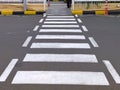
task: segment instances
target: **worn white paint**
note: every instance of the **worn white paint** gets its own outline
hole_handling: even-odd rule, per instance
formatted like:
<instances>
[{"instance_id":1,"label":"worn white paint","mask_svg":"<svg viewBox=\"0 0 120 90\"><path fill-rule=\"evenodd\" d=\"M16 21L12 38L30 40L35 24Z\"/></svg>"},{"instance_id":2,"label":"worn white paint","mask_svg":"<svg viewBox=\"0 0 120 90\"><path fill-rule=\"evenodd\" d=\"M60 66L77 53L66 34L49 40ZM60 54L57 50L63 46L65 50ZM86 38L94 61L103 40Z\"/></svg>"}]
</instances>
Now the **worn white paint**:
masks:
<instances>
[{"instance_id":1,"label":"worn white paint","mask_svg":"<svg viewBox=\"0 0 120 90\"><path fill-rule=\"evenodd\" d=\"M109 84L108 79L107 81L106 77L103 72L89 72L85 71L87 72L79 71L18 71L14 78L12 82L12 84L60 84L64 85L62 84L67 85L101 85L108 86Z\"/></svg>"},{"instance_id":2,"label":"worn white paint","mask_svg":"<svg viewBox=\"0 0 120 90\"><path fill-rule=\"evenodd\" d=\"M76 49L90 49L90 45L87 43L32 43L31 48L58 48L58 49L62 48L67 49L67 48Z\"/></svg>"},{"instance_id":3,"label":"worn white paint","mask_svg":"<svg viewBox=\"0 0 120 90\"><path fill-rule=\"evenodd\" d=\"M36 39L81 39L81 40L85 39L85 36L83 35L38 35L37 34Z\"/></svg>"},{"instance_id":4,"label":"worn white paint","mask_svg":"<svg viewBox=\"0 0 120 90\"><path fill-rule=\"evenodd\" d=\"M87 26L82 26L83 31L87 32L89 30L85 27Z\"/></svg>"},{"instance_id":5,"label":"worn white paint","mask_svg":"<svg viewBox=\"0 0 120 90\"><path fill-rule=\"evenodd\" d=\"M46 17L47 16L45 12L43 15L43 17Z\"/></svg>"},{"instance_id":6,"label":"worn white paint","mask_svg":"<svg viewBox=\"0 0 120 90\"><path fill-rule=\"evenodd\" d=\"M96 41L95 41L93 37L89 37L90 42L91 42L94 47L99 47L99 46Z\"/></svg>"},{"instance_id":7,"label":"worn white paint","mask_svg":"<svg viewBox=\"0 0 120 90\"><path fill-rule=\"evenodd\" d=\"M74 18L74 16L47 16L47 18Z\"/></svg>"},{"instance_id":8,"label":"worn white paint","mask_svg":"<svg viewBox=\"0 0 120 90\"><path fill-rule=\"evenodd\" d=\"M51 27L64 28L79 28L79 25L42 25L42 27L49 27L47 28Z\"/></svg>"},{"instance_id":9,"label":"worn white paint","mask_svg":"<svg viewBox=\"0 0 120 90\"><path fill-rule=\"evenodd\" d=\"M81 23L83 22L79 19L77 19L79 23Z\"/></svg>"},{"instance_id":10,"label":"worn white paint","mask_svg":"<svg viewBox=\"0 0 120 90\"><path fill-rule=\"evenodd\" d=\"M76 20L74 19L45 19L48 20L54 20L52 21L56 20L54 21L61 20L68 20L66 21Z\"/></svg>"},{"instance_id":11,"label":"worn white paint","mask_svg":"<svg viewBox=\"0 0 120 90\"><path fill-rule=\"evenodd\" d=\"M26 62L77 62L92 63L98 63L98 61L95 55L91 54L26 54L26 56L25 56L23 61Z\"/></svg>"},{"instance_id":12,"label":"worn white paint","mask_svg":"<svg viewBox=\"0 0 120 90\"><path fill-rule=\"evenodd\" d=\"M81 33L83 31L80 29L40 29L39 33L40 32L63 32L66 33L64 32L71 33Z\"/></svg>"},{"instance_id":13,"label":"worn white paint","mask_svg":"<svg viewBox=\"0 0 120 90\"><path fill-rule=\"evenodd\" d=\"M78 17L77 13L75 16L76 17Z\"/></svg>"},{"instance_id":14,"label":"worn white paint","mask_svg":"<svg viewBox=\"0 0 120 90\"><path fill-rule=\"evenodd\" d=\"M0 77L0 82L5 82L11 72L18 61L18 59L12 59L12 60L6 68Z\"/></svg>"},{"instance_id":15,"label":"worn white paint","mask_svg":"<svg viewBox=\"0 0 120 90\"><path fill-rule=\"evenodd\" d=\"M32 36L31 36L27 37L27 38L23 44L22 47L27 47L32 38Z\"/></svg>"},{"instance_id":16,"label":"worn white paint","mask_svg":"<svg viewBox=\"0 0 120 90\"><path fill-rule=\"evenodd\" d=\"M119 75L113 66L110 62L111 61L105 60L103 60L103 62L107 68L113 78L117 84L120 84L120 76Z\"/></svg>"},{"instance_id":17,"label":"worn white paint","mask_svg":"<svg viewBox=\"0 0 120 90\"><path fill-rule=\"evenodd\" d=\"M76 24L78 23L74 21L68 22L57 22L59 21L55 22L46 22L48 21L44 22L44 24Z\"/></svg>"},{"instance_id":18,"label":"worn white paint","mask_svg":"<svg viewBox=\"0 0 120 90\"><path fill-rule=\"evenodd\" d=\"M42 23L44 19L40 19L39 23Z\"/></svg>"},{"instance_id":19,"label":"worn white paint","mask_svg":"<svg viewBox=\"0 0 120 90\"><path fill-rule=\"evenodd\" d=\"M33 31L37 31L39 27L39 25L36 25L33 30Z\"/></svg>"}]
</instances>

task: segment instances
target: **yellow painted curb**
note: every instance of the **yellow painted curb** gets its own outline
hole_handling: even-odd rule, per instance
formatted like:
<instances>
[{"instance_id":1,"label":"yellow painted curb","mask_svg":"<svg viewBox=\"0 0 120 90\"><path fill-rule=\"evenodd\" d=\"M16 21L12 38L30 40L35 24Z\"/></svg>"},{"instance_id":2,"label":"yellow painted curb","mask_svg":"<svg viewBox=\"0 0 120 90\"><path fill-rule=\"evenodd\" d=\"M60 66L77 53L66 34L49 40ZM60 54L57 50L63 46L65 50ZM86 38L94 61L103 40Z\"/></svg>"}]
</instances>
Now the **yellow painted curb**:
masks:
<instances>
[{"instance_id":1,"label":"yellow painted curb","mask_svg":"<svg viewBox=\"0 0 120 90\"><path fill-rule=\"evenodd\" d=\"M105 15L105 10L99 10L95 11L95 14L98 15Z\"/></svg>"},{"instance_id":2,"label":"yellow painted curb","mask_svg":"<svg viewBox=\"0 0 120 90\"><path fill-rule=\"evenodd\" d=\"M53 2L58 2L60 0L53 0Z\"/></svg>"},{"instance_id":3,"label":"yellow painted curb","mask_svg":"<svg viewBox=\"0 0 120 90\"><path fill-rule=\"evenodd\" d=\"M11 10L2 10L1 13L1 15L12 15L13 13L13 11Z\"/></svg>"},{"instance_id":4,"label":"yellow painted curb","mask_svg":"<svg viewBox=\"0 0 120 90\"><path fill-rule=\"evenodd\" d=\"M36 13L36 11L24 11L24 14L27 15L35 15Z\"/></svg>"},{"instance_id":5,"label":"yellow painted curb","mask_svg":"<svg viewBox=\"0 0 120 90\"><path fill-rule=\"evenodd\" d=\"M73 15L77 14L78 15L82 15L83 13L83 11L81 10L73 10L72 13Z\"/></svg>"}]
</instances>

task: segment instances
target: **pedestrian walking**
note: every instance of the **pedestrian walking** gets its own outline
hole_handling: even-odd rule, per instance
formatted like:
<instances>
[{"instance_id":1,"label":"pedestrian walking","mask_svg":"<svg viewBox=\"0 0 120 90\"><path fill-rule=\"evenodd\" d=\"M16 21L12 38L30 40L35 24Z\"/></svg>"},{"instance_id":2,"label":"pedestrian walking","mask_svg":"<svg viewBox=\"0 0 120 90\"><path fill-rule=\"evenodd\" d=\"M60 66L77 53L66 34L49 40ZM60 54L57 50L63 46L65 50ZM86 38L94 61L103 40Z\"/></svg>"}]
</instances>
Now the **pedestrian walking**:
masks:
<instances>
[{"instance_id":1,"label":"pedestrian walking","mask_svg":"<svg viewBox=\"0 0 120 90\"><path fill-rule=\"evenodd\" d=\"M71 6L71 2L73 1L69 0L66 0L67 4L67 8L70 8Z\"/></svg>"}]
</instances>

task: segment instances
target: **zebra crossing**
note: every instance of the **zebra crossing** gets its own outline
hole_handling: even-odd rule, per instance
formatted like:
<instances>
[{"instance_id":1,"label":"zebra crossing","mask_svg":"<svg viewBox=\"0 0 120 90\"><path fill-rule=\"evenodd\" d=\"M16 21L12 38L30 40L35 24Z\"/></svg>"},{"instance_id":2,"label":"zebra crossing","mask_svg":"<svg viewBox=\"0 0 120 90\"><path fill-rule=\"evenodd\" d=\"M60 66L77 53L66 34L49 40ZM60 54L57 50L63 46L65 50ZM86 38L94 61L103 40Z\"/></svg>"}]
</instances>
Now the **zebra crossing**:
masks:
<instances>
[{"instance_id":1,"label":"zebra crossing","mask_svg":"<svg viewBox=\"0 0 120 90\"><path fill-rule=\"evenodd\" d=\"M86 39L85 35L81 35L82 33L82 29L81 31L80 27L78 23L83 23L82 22L79 18L78 21L77 23L77 21L74 16L47 16L44 21L39 32L39 33L44 32L51 33L49 32L55 33L55 32L59 33L63 32L64 33L80 33L80 35L60 35L62 34L57 35L53 34L54 35L49 34L45 35L36 35L35 39L38 40L58 40L57 42L33 42L31 46L30 45L31 50L34 49L44 49L48 48L52 50L57 49L80 49L78 50L85 49L90 50L91 48L90 44L88 42L82 43L63 42L59 42L59 40L70 40L70 39L75 40L82 40L80 41L86 40ZM15 76L12 82L12 84L57 84L76 85L109 85L109 83L104 73L102 72L84 71L18 71ZM61 63L62 62L73 63L77 62L78 63L98 63L98 61L96 55L92 54L84 54L80 53L76 54L67 54L45 53L27 53L24 58L23 61L24 62L29 62L31 63L36 62L40 63L41 62L46 62L48 63L53 62L57 62ZM37 30L39 27L40 26L36 26L33 30L33 31L37 31ZM88 31L86 27L84 26L81 27L84 29L83 31ZM39 21L42 22L43 20L43 19Z\"/></svg>"},{"instance_id":2,"label":"zebra crossing","mask_svg":"<svg viewBox=\"0 0 120 90\"><path fill-rule=\"evenodd\" d=\"M33 32L35 32L38 34L34 37L32 36L28 36L22 46L24 48L29 47L29 48L31 52L27 52L24 57L22 61L22 63L36 63L40 64L45 63L67 63L68 66L70 63L79 64L98 64L100 63L97 57L94 53L89 52L83 53L82 50L90 51L93 48L98 48L99 46L93 37L88 37L83 33L88 33L88 30L86 26L82 25L82 21L80 18L73 16L48 16L44 15L44 16L45 17L38 21L40 22L38 23L42 25L37 25L33 28ZM38 70L34 71L30 70L26 71L22 70L18 70L13 78L11 82L12 85L17 84L21 85L22 84L41 84L64 85L85 85L89 86L93 85L102 86L109 86L110 84L109 80L108 79L103 71L92 71L86 70L84 71L80 69L80 70L73 71L75 70L51 70L47 69L49 70ZM108 60L103 60L104 65L105 65L116 83L120 85L120 76L112 65ZM13 59L13 60L8 66L5 71L0 77L0 82L4 82L7 78L14 67L18 60L19 59ZM47 52L47 48L48 49L52 51L54 51L57 53ZM79 52L74 53L72 50L77 51L81 51L81 53ZM40 52L41 49L45 51L44 53ZM63 53L67 50L70 50L70 52ZM30 45L30 43L32 39L32 43ZM52 67L56 68L56 65ZM36 53L35 50L36 50L38 51ZM59 51L62 50L64 51Z\"/></svg>"}]
</instances>

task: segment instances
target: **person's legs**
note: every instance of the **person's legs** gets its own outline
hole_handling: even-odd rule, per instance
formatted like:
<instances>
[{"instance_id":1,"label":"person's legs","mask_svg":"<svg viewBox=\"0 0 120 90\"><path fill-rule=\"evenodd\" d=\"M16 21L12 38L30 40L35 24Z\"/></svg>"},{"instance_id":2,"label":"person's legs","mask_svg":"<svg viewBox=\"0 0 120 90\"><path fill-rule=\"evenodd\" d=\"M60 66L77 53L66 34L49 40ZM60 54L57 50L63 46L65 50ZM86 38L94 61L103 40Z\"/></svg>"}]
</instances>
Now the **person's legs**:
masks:
<instances>
[{"instance_id":1,"label":"person's legs","mask_svg":"<svg viewBox=\"0 0 120 90\"><path fill-rule=\"evenodd\" d=\"M67 8L69 8L70 7L69 0L67 0Z\"/></svg>"}]
</instances>

